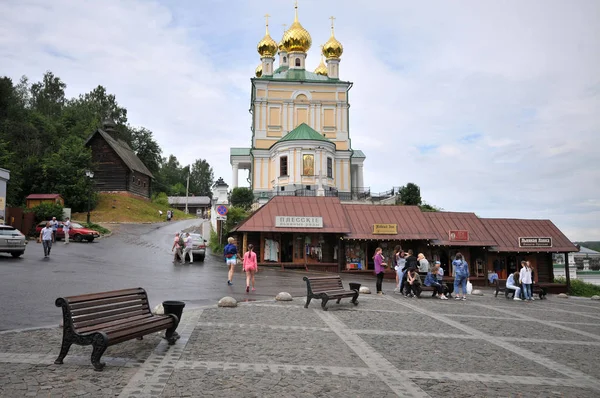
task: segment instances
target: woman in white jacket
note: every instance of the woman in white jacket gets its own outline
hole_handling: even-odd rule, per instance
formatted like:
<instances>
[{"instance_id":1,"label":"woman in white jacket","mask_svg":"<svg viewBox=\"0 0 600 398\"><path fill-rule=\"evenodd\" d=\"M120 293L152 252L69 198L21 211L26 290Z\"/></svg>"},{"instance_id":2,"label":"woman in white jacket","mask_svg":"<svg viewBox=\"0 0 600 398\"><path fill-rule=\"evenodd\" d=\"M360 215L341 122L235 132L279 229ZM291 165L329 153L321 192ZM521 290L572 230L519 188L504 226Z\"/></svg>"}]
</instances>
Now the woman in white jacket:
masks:
<instances>
[{"instance_id":1,"label":"woman in white jacket","mask_svg":"<svg viewBox=\"0 0 600 398\"><path fill-rule=\"evenodd\" d=\"M531 288L532 280L532 273L531 269L527 263L527 261L521 261L522 267L519 274L519 281L522 287L524 298L525 300L532 301L532 292Z\"/></svg>"}]
</instances>

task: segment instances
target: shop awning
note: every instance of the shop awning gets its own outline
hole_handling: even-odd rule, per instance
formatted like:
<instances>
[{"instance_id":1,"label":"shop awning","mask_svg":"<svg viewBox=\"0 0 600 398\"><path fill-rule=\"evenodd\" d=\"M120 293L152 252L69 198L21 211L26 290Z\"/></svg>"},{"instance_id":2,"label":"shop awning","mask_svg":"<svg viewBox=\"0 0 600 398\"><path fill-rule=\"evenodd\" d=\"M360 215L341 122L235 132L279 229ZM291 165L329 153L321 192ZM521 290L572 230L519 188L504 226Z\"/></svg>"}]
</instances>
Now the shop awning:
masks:
<instances>
[{"instance_id":1,"label":"shop awning","mask_svg":"<svg viewBox=\"0 0 600 398\"><path fill-rule=\"evenodd\" d=\"M359 204L344 204L343 206L347 213L351 231L345 239L401 240L424 240L435 239L437 236L430 226L420 209L416 206L403 206L381 205Z\"/></svg>"},{"instance_id":2,"label":"shop awning","mask_svg":"<svg viewBox=\"0 0 600 398\"><path fill-rule=\"evenodd\" d=\"M549 220L506 219L482 218L481 221L496 243L490 250L500 252L574 252L578 251L577 247Z\"/></svg>"},{"instance_id":3,"label":"shop awning","mask_svg":"<svg viewBox=\"0 0 600 398\"><path fill-rule=\"evenodd\" d=\"M470 246L487 247L496 245L496 242L479 218L474 213L454 212L425 212L424 215L432 228L437 233L437 238L431 241L432 245L445 246L457 246L461 247Z\"/></svg>"},{"instance_id":4,"label":"shop awning","mask_svg":"<svg viewBox=\"0 0 600 398\"><path fill-rule=\"evenodd\" d=\"M346 234L350 232L350 226L340 200L336 197L305 197L275 196L266 204L259 209L234 230L238 232L281 232L312 233L335 233Z\"/></svg>"}]
</instances>

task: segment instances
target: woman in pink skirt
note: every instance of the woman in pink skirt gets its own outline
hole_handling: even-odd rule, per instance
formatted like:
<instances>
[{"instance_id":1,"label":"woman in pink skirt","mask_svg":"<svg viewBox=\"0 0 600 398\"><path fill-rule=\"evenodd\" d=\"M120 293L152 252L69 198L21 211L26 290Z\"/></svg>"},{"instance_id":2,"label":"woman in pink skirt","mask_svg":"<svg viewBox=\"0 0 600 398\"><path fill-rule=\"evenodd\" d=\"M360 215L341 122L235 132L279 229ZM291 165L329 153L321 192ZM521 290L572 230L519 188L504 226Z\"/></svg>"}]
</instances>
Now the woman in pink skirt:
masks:
<instances>
[{"instance_id":1,"label":"woman in pink skirt","mask_svg":"<svg viewBox=\"0 0 600 398\"><path fill-rule=\"evenodd\" d=\"M250 288L250 280L252 284L252 291L255 291L255 274L258 270L257 259L256 255L253 251L253 245L249 243L248 247L248 251L244 254L243 261L243 268L246 273L246 282L247 286L246 288L246 292L249 292Z\"/></svg>"}]
</instances>

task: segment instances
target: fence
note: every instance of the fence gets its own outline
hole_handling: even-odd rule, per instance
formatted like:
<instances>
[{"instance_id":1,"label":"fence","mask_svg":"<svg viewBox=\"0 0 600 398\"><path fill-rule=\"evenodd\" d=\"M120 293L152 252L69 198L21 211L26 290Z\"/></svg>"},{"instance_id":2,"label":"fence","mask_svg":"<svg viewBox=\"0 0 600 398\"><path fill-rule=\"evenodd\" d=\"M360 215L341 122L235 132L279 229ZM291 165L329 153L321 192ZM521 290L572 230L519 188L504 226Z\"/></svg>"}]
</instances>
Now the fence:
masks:
<instances>
[{"instance_id":1,"label":"fence","mask_svg":"<svg viewBox=\"0 0 600 398\"><path fill-rule=\"evenodd\" d=\"M16 207L6 207L6 216L5 223L14 227L21 231L24 235L29 235L33 232L35 224L35 213L28 213L24 212L24 209Z\"/></svg>"}]
</instances>

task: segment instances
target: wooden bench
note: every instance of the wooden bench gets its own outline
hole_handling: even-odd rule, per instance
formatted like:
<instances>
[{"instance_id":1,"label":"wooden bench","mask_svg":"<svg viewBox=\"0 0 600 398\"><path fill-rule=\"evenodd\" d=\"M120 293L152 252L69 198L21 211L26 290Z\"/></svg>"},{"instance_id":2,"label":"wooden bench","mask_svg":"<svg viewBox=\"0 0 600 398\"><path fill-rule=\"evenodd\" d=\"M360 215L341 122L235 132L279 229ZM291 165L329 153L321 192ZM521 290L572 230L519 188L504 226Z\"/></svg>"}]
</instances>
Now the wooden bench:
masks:
<instances>
[{"instance_id":1,"label":"wooden bench","mask_svg":"<svg viewBox=\"0 0 600 398\"><path fill-rule=\"evenodd\" d=\"M146 291L141 288L128 289L58 298L55 303L57 307L62 307L63 315L63 336L60 354L54 363L63 365L63 360L73 343L80 345L93 345L91 361L96 371L101 371L105 364L100 361L101 357L108 346L136 338L141 340L143 336L166 329L166 338L171 346L176 340L174 333L179 321L176 315L152 315Z\"/></svg>"},{"instance_id":2,"label":"wooden bench","mask_svg":"<svg viewBox=\"0 0 600 398\"><path fill-rule=\"evenodd\" d=\"M416 294L419 299L422 291L429 291L433 292L431 297L437 297L436 290L434 287L424 285L424 282L427 275L427 273L419 273L420 279L421 279L420 290L418 294ZM444 293L447 297L452 298L451 294L453 290L453 286L451 286L452 284L447 282L445 283L442 281L441 283L444 289Z\"/></svg>"},{"instance_id":3,"label":"wooden bench","mask_svg":"<svg viewBox=\"0 0 600 398\"><path fill-rule=\"evenodd\" d=\"M505 298L509 299L509 294L513 293L511 294L513 299L516 291L511 289L506 289L506 279L497 279L494 283L496 287L495 296L496 298L499 292L504 292ZM532 284L532 295L537 294L540 299L545 299L547 293L545 288L540 286L537 284ZM521 292L522 294L522 287Z\"/></svg>"},{"instance_id":4,"label":"wooden bench","mask_svg":"<svg viewBox=\"0 0 600 398\"><path fill-rule=\"evenodd\" d=\"M303 280L306 281L307 287L307 298L305 308L309 308L308 307L312 298L322 299L321 306L323 310L327 311L326 303L331 299L337 299L337 304L339 304L342 298L348 297L352 297L351 301L354 305L358 305L357 299L359 295L358 290L345 290L343 286L341 278L338 276L333 276L329 277L304 277Z\"/></svg>"}]
</instances>

